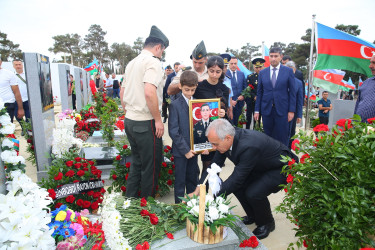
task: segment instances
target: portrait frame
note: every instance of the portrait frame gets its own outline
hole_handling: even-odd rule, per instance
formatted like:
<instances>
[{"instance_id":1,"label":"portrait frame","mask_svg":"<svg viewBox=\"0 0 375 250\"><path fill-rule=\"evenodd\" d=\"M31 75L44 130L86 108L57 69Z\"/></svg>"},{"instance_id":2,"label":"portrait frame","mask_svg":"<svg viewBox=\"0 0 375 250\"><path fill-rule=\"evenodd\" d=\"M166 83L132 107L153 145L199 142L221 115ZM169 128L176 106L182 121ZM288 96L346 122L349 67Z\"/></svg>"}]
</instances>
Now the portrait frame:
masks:
<instances>
[{"instance_id":1,"label":"portrait frame","mask_svg":"<svg viewBox=\"0 0 375 250\"><path fill-rule=\"evenodd\" d=\"M199 99L189 100L189 117L190 139L190 148L197 153L200 153L206 150L210 151L214 151L211 144L209 143L205 134L206 129L213 120L219 119L220 102L220 98L214 98L212 99ZM202 114L201 112L202 106L208 106L209 110L209 117L207 114L207 110L208 109L204 108L205 112Z\"/></svg>"}]
</instances>

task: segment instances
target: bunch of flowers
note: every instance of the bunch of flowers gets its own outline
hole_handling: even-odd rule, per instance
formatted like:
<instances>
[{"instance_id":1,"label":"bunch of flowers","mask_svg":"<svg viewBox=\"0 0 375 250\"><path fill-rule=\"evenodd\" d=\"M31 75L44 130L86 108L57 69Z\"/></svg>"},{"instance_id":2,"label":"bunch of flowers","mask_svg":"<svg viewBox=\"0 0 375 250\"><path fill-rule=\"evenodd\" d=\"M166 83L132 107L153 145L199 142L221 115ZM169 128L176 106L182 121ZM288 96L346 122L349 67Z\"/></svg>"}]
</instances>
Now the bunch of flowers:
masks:
<instances>
[{"instance_id":1,"label":"bunch of flowers","mask_svg":"<svg viewBox=\"0 0 375 250\"><path fill-rule=\"evenodd\" d=\"M90 136L88 132L82 130L82 131L79 132L75 134L76 138L81 139L84 143L89 137ZM83 148L83 145L82 146Z\"/></svg>"},{"instance_id":2,"label":"bunch of flowers","mask_svg":"<svg viewBox=\"0 0 375 250\"><path fill-rule=\"evenodd\" d=\"M42 180L41 185L48 190L50 196L54 201L55 208L58 208L64 204L68 205L71 209L76 210L87 209L91 212L98 209L99 205L102 201L104 192L106 192L104 188L100 188L87 191L74 195L70 195L64 198L56 199L56 188L60 187L66 184L74 183L82 181L95 180L100 180L102 171L96 168L94 161L89 161L84 158L79 157L74 151L70 151L65 153L62 158L55 158L52 162L52 166L47 170L48 178Z\"/></svg>"},{"instance_id":3,"label":"bunch of flowers","mask_svg":"<svg viewBox=\"0 0 375 250\"><path fill-rule=\"evenodd\" d=\"M243 127L243 125L247 123L246 112L245 106L242 110L241 115L239 117L238 124L237 126L241 128Z\"/></svg>"},{"instance_id":4,"label":"bunch of flowers","mask_svg":"<svg viewBox=\"0 0 375 250\"><path fill-rule=\"evenodd\" d=\"M74 127L76 123L74 119L71 119L66 117L64 118L59 120L59 121L56 125L56 127L53 132L52 152L56 157L60 158L66 153L69 151L73 151L78 153L81 150L83 141L74 137Z\"/></svg>"},{"instance_id":5,"label":"bunch of flowers","mask_svg":"<svg viewBox=\"0 0 375 250\"><path fill-rule=\"evenodd\" d=\"M48 192L40 187L30 179L27 175L23 174L19 169L10 173L10 179L12 180L7 182L7 189L8 193L6 195L0 194L0 244L3 249L54 249L55 245L55 241L51 236L53 232L47 225L50 221L50 217L47 212L48 206L52 201L48 196Z\"/></svg>"},{"instance_id":6,"label":"bunch of flowers","mask_svg":"<svg viewBox=\"0 0 375 250\"><path fill-rule=\"evenodd\" d=\"M252 84L248 84L248 85L241 93L241 94L245 99L248 98L254 98L254 93L253 93L255 88ZM256 93L255 94L256 96Z\"/></svg>"},{"instance_id":7,"label":"bunch of flowers","mask_svg":"<svg viewBox=\"0 0 375 250\"><path fill-rule=\"evenodd\" d=\"M358 249L368 244L374 247L374 241L369 239L369 235L374 235L375 231L373 226L375 222L374 212L375 186L374 180L375 176L374 154L375 144L375 124L360 123L360 117L356 115L351 119L340 119L330 132L326 126L319 125L314 128L314 133L309 134L301 130L292 148L302 156L299 163L284 156L284 160L289 163L284 167L284 171L287 176L287 183L284 188L286 195L283 201L276 210L286 213L289 220L296 224L296 234L299 238L296 244L299 247L303 246L313 249L321 249L325 248L336 249Z\"/></svg>"},{"instance_id":8,"label":"bunch of flowers","mask_svg":"<svg viewBox=\"0 0 375 250\"><path fill-rule=\"evenodd\" d=\"M3 100L0 97L0 139L6 135L11 134L13 134L15 129L15 125L12 123L10 118L5 108Z\"/></svg>"},{"instance_id":9,"label":"bunch of flowers","mask_svg":"<svg viewBox=\"0 0 375 250\"><path fill-rule=\"evenodd\" d=\"M90 108L84 109L81 110L79 116L76 116L75 121L76 119L75 133L78 133L82 131L88 132L90 136L96 131L100 130L101 124L101 122L97 115L94 112L94 108L92 105Z\"/></svg>"},{"instance_id":10,"label":"bunch of flowers","mask_svg":"<svg viewBox=\"0 0 375 250\"><path fill-rule=\"evenodd\" d=\"M232 215L231 210L235 207L230 207L230 199L227 200L223 198L225 196L220 196L215 199L207 193L205 201L205 214L204 223L205 227L209 227L214 235L218 227L223 226L230 227L234 231L241 241L246 239L247 235L243 232L238 224L237 224L240 219L237 215ZM183 220L188 218L192 224L194 224L197 229L199 217L199 206L200 198L194 195L193 197L189 197L181 198L186 203L180 203L179 217Z\"/></svg>"},{"instance_id":11,"label":"bunch of flowers","mask_svg":"<svg viewBox=\"0 0 375 250\"><path fill-rule=\"evenodd\" d=\"M149 245L154 241L166 237L173 239L173 233L185 227L185 224L178 220L177 205L170 205L158 202L151 198L147 199L126 199L119 193L112 193L105 196L101 210L101 220L108 244L111 249L125 249L128 247L139 249L148 249Z\"/></svg>"},{"instance_id":12,"label":"bunch of flowers","mask_svg":"<svg viewBox=\"0 0 375 250\"><path fill-rule=\"evenodd\" d=\"M87 209L80 212L75 212L67 207L68 206L64 205L51 212L52 221L48 225L53 231L52 235L56 241L57 245L56 249L60 250L67 249L77 249L83 247L86 249L103 249L101 248L105 241L104 233L101 229L101 224L97 223L94 224L86 217L89 213Z\"/></svg>"},{"instance_id":13,"label":"bunch of flowers","mask_svg":"<svg viewBox=\"0 0 375 250\"><path fill-rule=\"evenodd\" d=\"M131 155L130 146L126 145L117 144L116 147L120 153L114 158L113 164L115 168L111 170L111 175L110 177L113 181L111 187L109 187L108 191L122 192L125 196L127 181L129 176L129 172L131 167L131 162L125 162L125 159ZM159 176L158 183L156 189L157 195L163 196L168 193L174 184L174 173L175 171L174 158L171 153L171 146L165 146L163 156L164 154L164 160L162 163ZM140 189L138 193L140 196Z\"/></svg>"}]
</instances>

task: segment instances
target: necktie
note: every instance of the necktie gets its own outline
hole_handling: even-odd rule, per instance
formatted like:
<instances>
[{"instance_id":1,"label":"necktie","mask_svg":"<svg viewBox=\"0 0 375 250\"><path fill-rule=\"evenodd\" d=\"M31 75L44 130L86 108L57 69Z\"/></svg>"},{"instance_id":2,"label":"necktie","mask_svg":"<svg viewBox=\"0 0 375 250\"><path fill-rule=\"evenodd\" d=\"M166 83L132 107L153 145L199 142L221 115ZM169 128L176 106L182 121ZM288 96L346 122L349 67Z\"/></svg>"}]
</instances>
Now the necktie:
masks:
<instances>
[{"instance_id":1,"label":"necktie","mask_svg":"<svg viewBox=\"0 0 375 250\"><path fill-rule=\"evenodd\" d=\"M233 71L233 78L236 83L236 71Z\"/></svg>"},{"instance_id":2,"label":"necktie","mask_svg":"<svg viewBox=\"0 0 375 250\"><path fill-rule=\"evenodd\" d=\"M206 130L207 126L207 122L206 121L204 127Z\"/></svg>"},{"instance_id":3,"label":"necktie","mask_svg":"<svg viewBox=\"0 0 375 250\"><path fill-rule=\"evenodd\" d=\"M276 68L273 68L273 72L271 80L273 88L275 87L276 81Z\"/></svg>"}]
</instances>

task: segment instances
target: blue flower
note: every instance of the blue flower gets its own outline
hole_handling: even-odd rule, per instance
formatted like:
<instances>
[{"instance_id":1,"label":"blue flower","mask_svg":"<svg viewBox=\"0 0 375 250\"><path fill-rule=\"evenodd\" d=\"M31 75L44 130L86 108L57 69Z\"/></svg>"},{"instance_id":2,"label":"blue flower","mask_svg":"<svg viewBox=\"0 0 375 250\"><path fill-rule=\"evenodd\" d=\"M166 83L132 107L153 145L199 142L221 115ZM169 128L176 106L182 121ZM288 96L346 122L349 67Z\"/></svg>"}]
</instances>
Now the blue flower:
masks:
<instances>
[{"instance_id":1,"label":"blue flower","mask_svg":"<svg viewBox=\"0 0 375 250\"><path fill-rule=\"evenodd\" d=\"M59 221L55 221L48 224L48 225L50 229L54 229L54 231L52 235L52 236L56 236L63 227L63 223Z\"/></svg>"},{"instance_id":2,"label":"blue flower","mask_svg":"<svg viewBox=\"0 0 375 250\"><path fill-rule=\"evenodd\" d=\"M69 228L62 228L59 230L59 234L63 236L65 238L63 239L68 238L71 236L74 236L75 234L75 233L74 229L67 227Z\"/></svg>"},{"instance_id":3,"label":"blue flower","mask_svg":"<svg viewBox=\"0 0 375 250\"><path fill-rule=\"evenodd\" d=\"M67 208L67 206L65 205L63 205L61 206L53 211L52 210L51 214L53 218L61 211L65 211Z\"/></svg>"}]
</instances>

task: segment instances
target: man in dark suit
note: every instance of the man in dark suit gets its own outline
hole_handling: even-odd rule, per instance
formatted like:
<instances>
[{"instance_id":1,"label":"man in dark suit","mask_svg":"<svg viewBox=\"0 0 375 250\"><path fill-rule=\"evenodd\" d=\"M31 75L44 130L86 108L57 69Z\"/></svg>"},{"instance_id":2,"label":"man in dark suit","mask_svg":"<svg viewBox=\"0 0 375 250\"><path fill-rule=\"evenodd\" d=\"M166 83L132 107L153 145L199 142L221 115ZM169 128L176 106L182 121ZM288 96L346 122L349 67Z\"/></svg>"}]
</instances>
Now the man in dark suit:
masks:
<instances>
[{"instance_id":1,"label":"man in dark suit","mask_svg":"<svg viewBox=\"0 0 375 250\"><path fill-rule=\"evenodd\" d=\"M300 70L296 69L294 73L295 77L296 78L300 80L302 82L303 100L305 100L305 83L303 78L303 74ZM292 61L292 58L288 55L284 55L282 59L282 64L285 65L288 61Z\"/></svg>"},{"instance_id":2,"label":"man in dark suit","mask_svg":"<svg viewBox=\"0 0 375 250\"><path fill-rule=\"evenodd\" d=\"M265 133L275 139L278 140L288 147L289 141L289 123L294 117L296 106L296 95L294 74L292 69L281 65L281 48L271 48L269 57L271 66L259 72L258 83L257 96L255 108L254 120L259 120L259 113L262 113L263 128Z\"/></svg>"},{"instance_id":3,"label":"man in dark suit","mask_svg":"<svg viewBox=\"0 0 375 250\"><path fill-rule=\"evenodd\" d=\"M233 93L231 106L233 107L233 123L236 127L237 125L238 121L240 114L241 116L242 109L244 105L244 98L241 94L241 93L247 86L246 79L243 72L237 70L237 64L238 60L236 57L232 57L230 61L229 62L229 69L228 69L226 74L231 77L231 85Z\"/></svg>"},{"instance_id":4,"label":"man in dark suit","mask_svg":"<svg viewBox=\"0 0 375 250\"><path fill-rule=\"evenodd\" d=\"M211 123L207 130L207 136L209 141L212 145L216 152L212 162L222 167L227 157L235 164L233 172L221 185L219 192L216 195L218 196L222 194L228 195L233 193L240 202L247 215L244 219L244 224L251 224L255 222L258 227L252 232L260 239L266 238L275 228L275 223L267 195L278 192L281 188L279 185L286 183L286 176L280 172L285 163L281 162L281 155L289 156L298 161L298 159L285 145L258 131L235 128L226 119L217 119ZM203 173L199 183L203 183L207 175L207 171ZM193 194L199 195L199 186Z\"/></svg>"}]
</instances>

